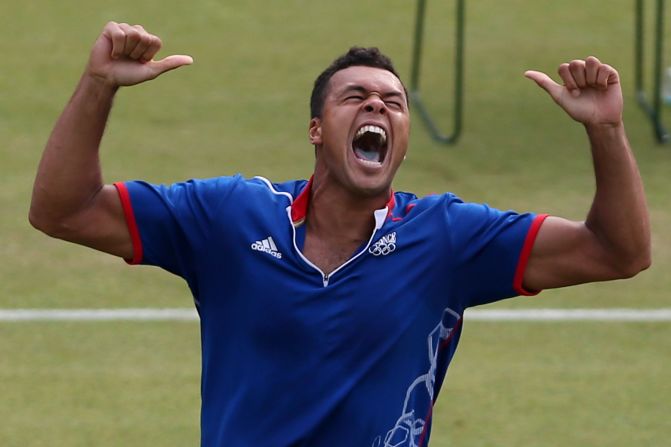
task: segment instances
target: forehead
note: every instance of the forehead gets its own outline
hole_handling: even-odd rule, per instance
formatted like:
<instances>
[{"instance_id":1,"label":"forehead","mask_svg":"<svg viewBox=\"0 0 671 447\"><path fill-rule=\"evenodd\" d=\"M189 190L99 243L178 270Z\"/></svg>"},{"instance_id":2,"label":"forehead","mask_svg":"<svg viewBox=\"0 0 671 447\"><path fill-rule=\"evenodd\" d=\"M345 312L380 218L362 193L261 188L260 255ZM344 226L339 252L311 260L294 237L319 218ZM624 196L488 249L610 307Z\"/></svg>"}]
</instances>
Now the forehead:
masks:
<instances>
[{"instance_id":1,"label":"forehead","mask_svg":"<svg viewBox=\"0 0 671 447\"><path fill-rule=\"evenodd\" d=\"M368 92L390 93L399 93L405 97L404 90L402 83L394 74L387 70L380 68L364 66L353 66L337 71L331 78L329 84L329 93L337 94L352 87L364 87Z\"/></svg>"}]
</instances>

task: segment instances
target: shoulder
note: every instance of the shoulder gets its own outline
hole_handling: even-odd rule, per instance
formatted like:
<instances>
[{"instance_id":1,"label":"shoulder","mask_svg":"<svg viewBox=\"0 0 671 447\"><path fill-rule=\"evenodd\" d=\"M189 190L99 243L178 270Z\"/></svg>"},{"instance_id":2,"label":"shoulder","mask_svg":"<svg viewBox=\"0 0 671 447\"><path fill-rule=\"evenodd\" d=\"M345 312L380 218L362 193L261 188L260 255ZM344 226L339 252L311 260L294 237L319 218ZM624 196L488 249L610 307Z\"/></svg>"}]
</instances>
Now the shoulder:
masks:
<instances>
[{"instance_id":1,"label":"shoulder","mask_svg":"<svg viewBox=\"0 0 671 447\"><path fill-rule=\"evenodd\" d=\"M434 210L443 213L447 216L453 218L480 218L488 216L500 215L517 214L515 211L501 209L493 207L486 203L466 201L451 192L439 194L432 194L410 203L420 209Z\"/></svg>"},{"instance_id":2,"label":"shoulder","mask_svg":"<svg viewBox=\"0 0 671 447\"><path fill-rule=\"evenodd\" d=\"M506 210L493 207L486 203L472 202L465 201L453 193L449 192L438 194L431 194L418 199L414 194L397 192L394 197L395 201L392 216L393 220L410 220L418 218L430 219L436 222L441 222L452 230L476 231L480 228L496 224L510 224L520 221L524 221L534 216L532 213L519 213L513 210Z\"/></svg>"},{"instance_id":3,"label":"shoulder","mask_svg":"<svg viewBox=\"0 0 671 447\"><path fill-rule=\"evenodd\" d=\"M286 197L289 201L293 201L298 196L308 183L308 181L303 179L299 180L290 180L282 182L274 182L262 176L256 176L252 178L245 180L245 186L261 194L269 194Z\"/></svg>"},{"instance_id":4,"label":"shoulder","mask_svg":"<svg viewBox=\"0 0 671 447\"><path fill-rule=\"evenodd\" d=\"M432 194L419 198L415 194L407 192L394 192L394 200L393 215L399 217L404 217L412 211L415 213L426 212L444 212L450 209L451 206L457 204L465 204L462 200L454 194L449 192L438 194Z\"/></svg>"},{"instance_id":5,"label":"shoulder","mask_svg":"<svg viewBox=\"0 0 671 447\"><path fill-rule=\"evenodd\" d=\"M240 173L235 175L206 178L194 178L169 184L150 183L145 181L135 180L117 184L117 188L129 193L133 203L154 204L162 202L170 207L186 207L191 208L195 206L211 209L217 209L222 206L235 208L249 204L276 202L285 208L306 184L306 180L295 180L282 183L273 183L262 177L245 178Z\"/></svg>"},{"instance_id":6,"label":"shoulder","mask_svg":"<svg viewBox=\"0 0 671 447\"><path fill-rule=\"evenodd\" d=\"M198 195L203 194L214 194L224 200L243 201L266 200L268 199L291 202L308 181L302 180L293 180L280 183L275 183L263 177L258 176L247 178L240 174L230 176L224 176L201 179L193 179L167 186L171 189L187 189Z\"/></svg>"}]
</instances>

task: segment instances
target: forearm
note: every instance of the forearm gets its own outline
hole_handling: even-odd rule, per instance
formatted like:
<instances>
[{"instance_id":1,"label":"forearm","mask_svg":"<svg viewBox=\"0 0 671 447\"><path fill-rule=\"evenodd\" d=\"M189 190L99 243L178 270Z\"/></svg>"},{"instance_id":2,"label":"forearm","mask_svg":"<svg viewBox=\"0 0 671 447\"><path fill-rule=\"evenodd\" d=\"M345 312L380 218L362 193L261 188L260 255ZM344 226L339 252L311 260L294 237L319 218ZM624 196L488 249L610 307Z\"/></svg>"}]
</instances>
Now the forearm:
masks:
<instances>
[{"instance_id":1,"label":"forearm","mask_svg":"<svg viewBox=\"0 0 671 447\"><path fill-rule=\"evenodd\" d=\"M99 157L99 147L112 104L116 88L86 74L81 79L72 97L56 123L42 155L34 185L30 214L31 223L44 230L63 221L86 207L94 198L103 185Z\"/></svg>"},{"instance_id":2,"label":"forearm","mask_svg":"<svg viewBox=\"0 0 671 447\"><path fill-rule=\"evenodd\" d=\"M650 265L650 223L643 185L639 171L624 130L624 126L621 124L613 126L585 126L591 146L596 180L596 191L593 203L586 220L586 225L596 236L611 255L615 266L624 272L634 274Z\"/></svg>"}]
</instances>

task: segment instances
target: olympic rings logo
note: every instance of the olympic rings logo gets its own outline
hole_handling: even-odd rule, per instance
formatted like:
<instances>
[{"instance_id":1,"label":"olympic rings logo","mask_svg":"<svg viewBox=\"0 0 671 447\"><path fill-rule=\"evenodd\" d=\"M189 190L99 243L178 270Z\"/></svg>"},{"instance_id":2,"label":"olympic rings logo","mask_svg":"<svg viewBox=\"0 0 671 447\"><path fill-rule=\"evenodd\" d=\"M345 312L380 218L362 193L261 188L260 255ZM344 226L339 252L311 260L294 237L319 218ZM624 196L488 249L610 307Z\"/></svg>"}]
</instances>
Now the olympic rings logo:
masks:
<instances>
[{"instance_id":1,"label":"olympic rings logo","mask_svg":"<svg viewBox=\"0 0 671 447\"><path fill-rule=\"evenodd\" d=\"M369 249L369 253L375 256L384 256L389 254L396 250L396 234L395 232L383 237L377 242Z\"/></svg>"}]
</instances>

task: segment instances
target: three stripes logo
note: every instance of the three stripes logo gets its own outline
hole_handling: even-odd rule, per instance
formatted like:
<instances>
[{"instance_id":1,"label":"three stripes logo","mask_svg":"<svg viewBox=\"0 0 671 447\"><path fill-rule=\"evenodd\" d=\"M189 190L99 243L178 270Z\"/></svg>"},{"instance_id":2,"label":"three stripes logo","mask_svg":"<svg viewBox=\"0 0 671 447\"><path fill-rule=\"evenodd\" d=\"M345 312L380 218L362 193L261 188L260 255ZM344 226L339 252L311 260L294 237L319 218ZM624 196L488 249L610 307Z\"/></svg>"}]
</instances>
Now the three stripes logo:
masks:
<instances>
[{"instance_id":1,"label":"three stripes logo","mask_svg":"<svg viewBox=\"0 0 671 447\"><path fill-rule=\"evenodd\" d=\"M260 241L257 241L251 244L251 249L267 253L273 256L278 259L282 259L282 253L278 251L277 247L274 242L272 238L273 237L269 237Z\"/></svg>"},{"instance_id":2,"label":"three stripes logo","mask_svg":"<svg viewBox=\"0 0 671 447\"><path fill-rule=\"evenodd\" d=\"M394 232L384 236L373 245L369 248L369 252L375 256L384 256L389 254L396 249L396 232Z\"/></svg>"}]
</instances>

